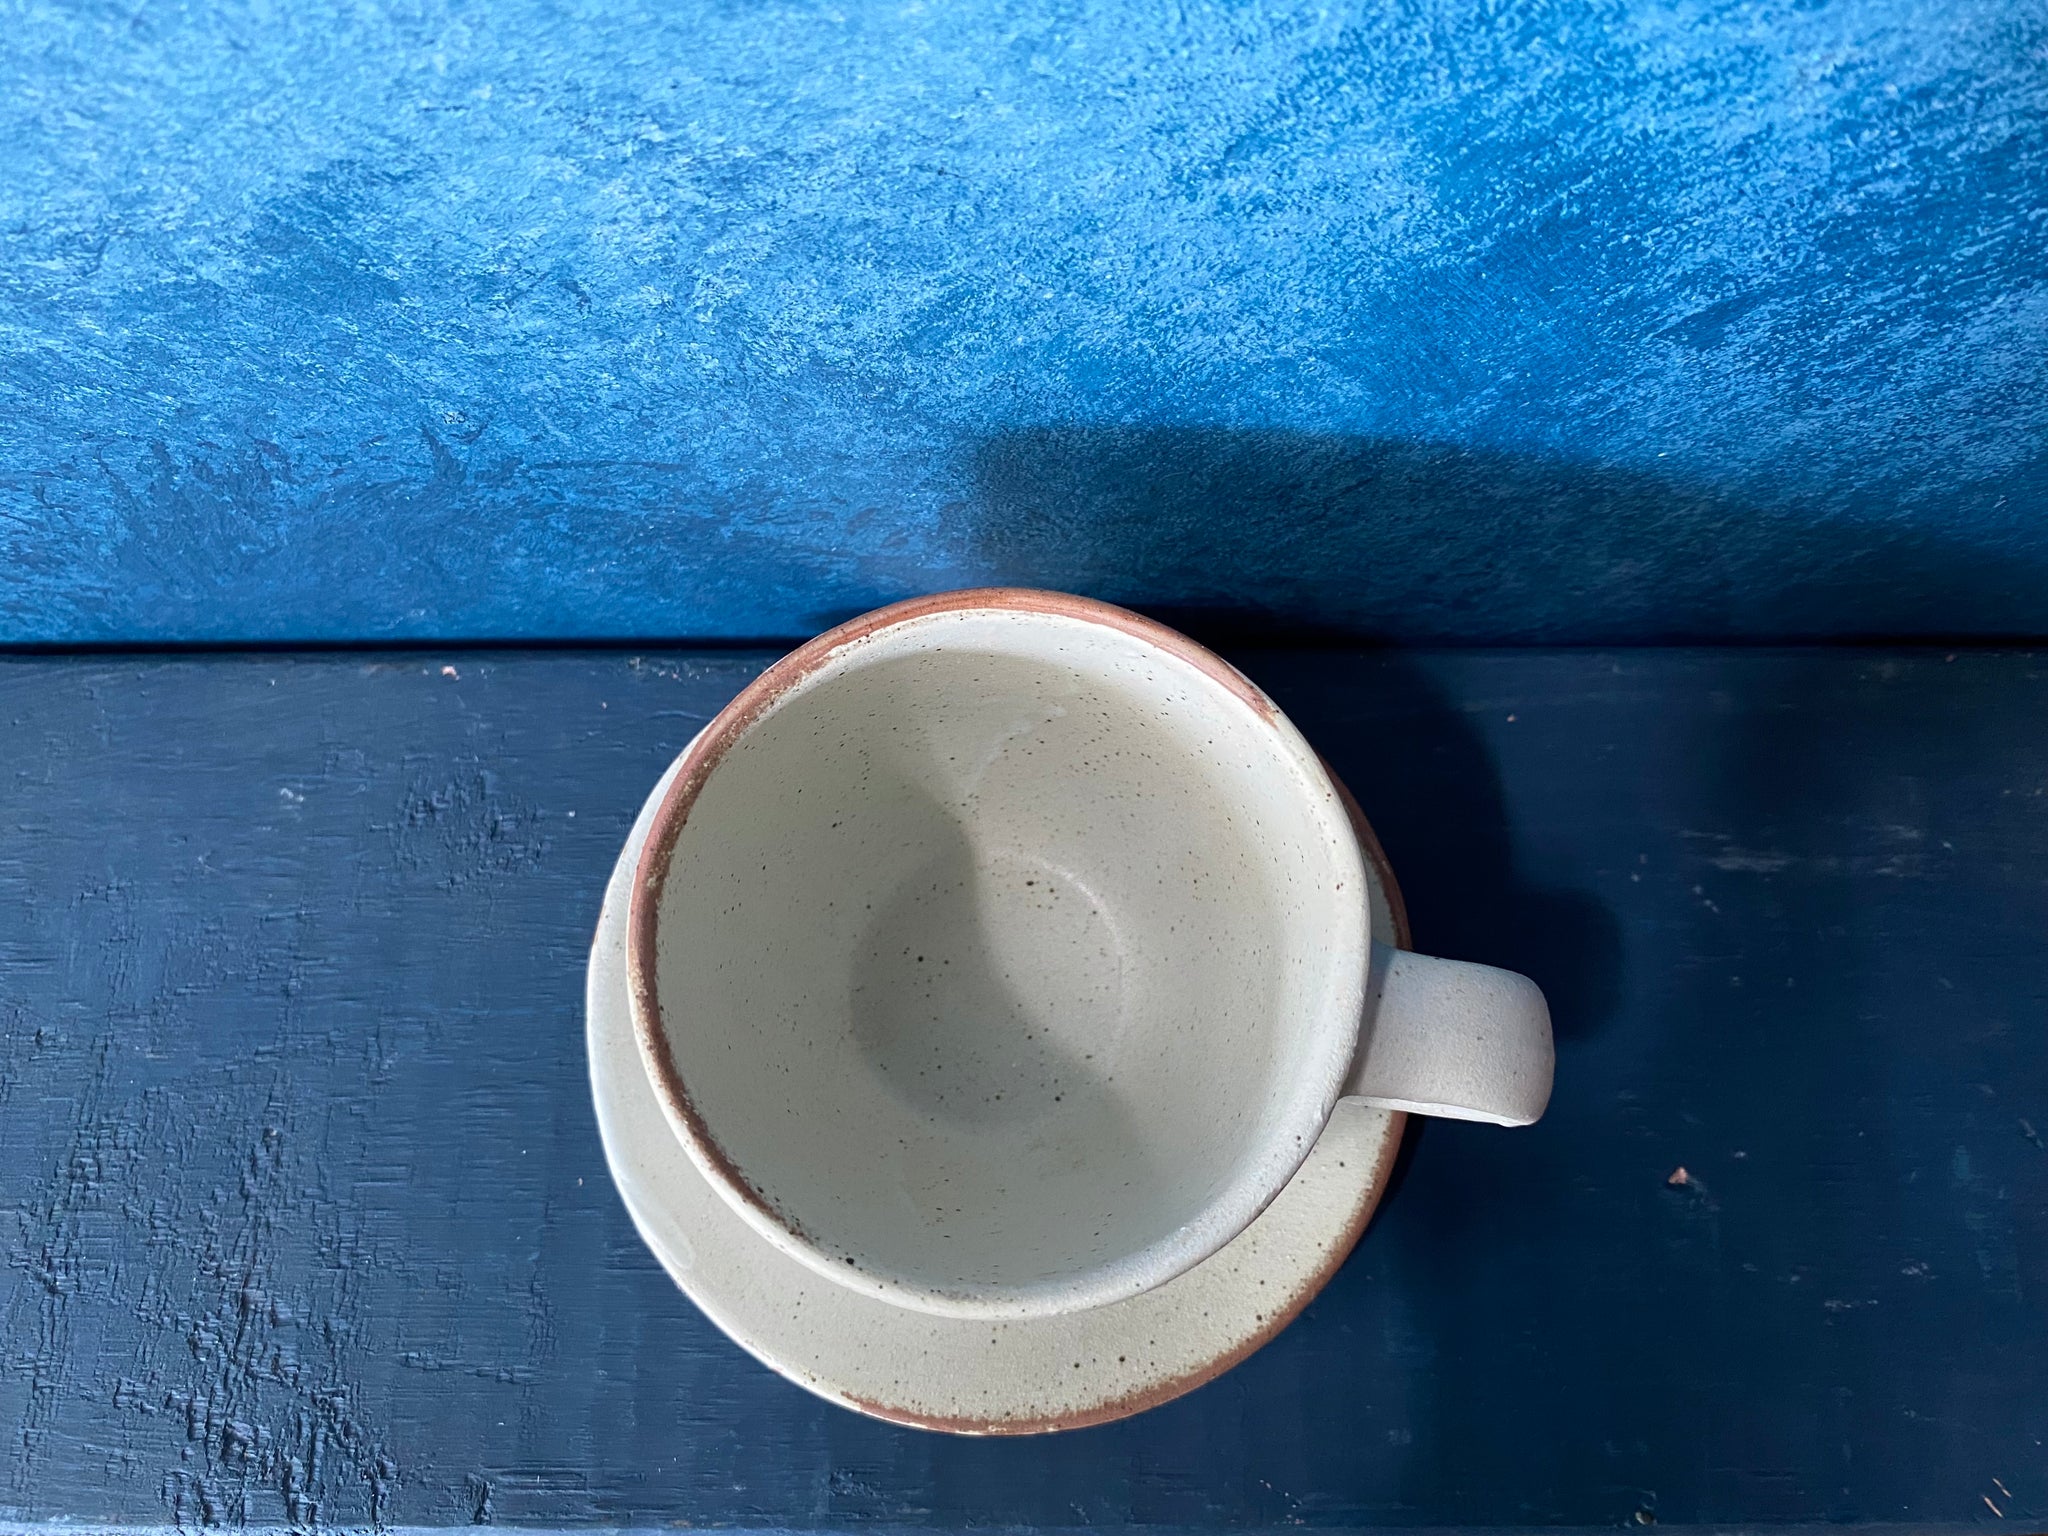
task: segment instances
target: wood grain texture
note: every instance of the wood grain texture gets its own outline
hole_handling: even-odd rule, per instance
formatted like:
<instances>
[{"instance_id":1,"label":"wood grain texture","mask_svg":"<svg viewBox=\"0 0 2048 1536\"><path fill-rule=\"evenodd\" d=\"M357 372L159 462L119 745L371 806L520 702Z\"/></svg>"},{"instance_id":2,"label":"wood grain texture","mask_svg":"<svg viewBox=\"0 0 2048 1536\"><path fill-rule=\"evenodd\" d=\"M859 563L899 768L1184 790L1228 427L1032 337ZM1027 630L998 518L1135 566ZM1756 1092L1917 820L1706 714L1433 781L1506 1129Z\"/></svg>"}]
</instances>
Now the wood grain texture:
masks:
<instances>
[{"instance_id":1,"label":"wood grain texture","mask_svg":"<svg viewBox=\"0 0 2048 1536\"><path fill-rule=\"evenodd\" d=\"M1399 871L1423 948L1527 968L1552 994L1561 1037L1557 1100L1533 1132L1430 1124L1352 1262L1280 1340L1213 1385L1134 1421L1031 1443L966 1443L864 1421L778 1381L704 1324L641 1248L609 1186L587 1101L579 1016L583 958L606 871L644 792L696 728L770 658L746 653L16 659L0 668L0 1518L171 1525L717 1524L796 1528L1437 1526L1943 1522L2048 1520L2048 967L2048 662L2033 655L1841 652L1237 653L1358 793Z\"/></svg>"}]
</instances>

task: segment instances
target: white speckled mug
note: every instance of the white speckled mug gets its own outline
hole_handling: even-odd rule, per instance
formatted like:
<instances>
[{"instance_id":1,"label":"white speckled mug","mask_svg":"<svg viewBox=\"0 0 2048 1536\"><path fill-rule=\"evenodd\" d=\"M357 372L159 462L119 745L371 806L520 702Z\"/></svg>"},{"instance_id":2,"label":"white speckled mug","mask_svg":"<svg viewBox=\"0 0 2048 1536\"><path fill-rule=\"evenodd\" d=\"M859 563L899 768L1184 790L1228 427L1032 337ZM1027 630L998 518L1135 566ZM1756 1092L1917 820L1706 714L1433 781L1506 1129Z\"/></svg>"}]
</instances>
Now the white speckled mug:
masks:
<instances>
[{"instance_id":1,"label":"white speckled mug","mask_svg":"<svg viewBox=\"0 0 2048 1536\"><path fill-rule=\"evenodd\" d=\"M882 609L825 634L769 668L693 741L653 824L633 882L627 954L635 1030L668 1118L704 1174L763 1237L833 1279L930 1312L994 1318L1055 1315L1134 1296L1192 1267L1244 1230L1300 1166L1341 1095L1391 1108L1513 1125L1537 1119L1551 1091L1552 1047L1546 1004L1532 982L1511 973L1390 950L1370 940L1365 860L1340 790L1289 720L1243 675L1186 637L1123 610L1059 593L998 589L945 594Z\"/></svg>"}]
</instances>

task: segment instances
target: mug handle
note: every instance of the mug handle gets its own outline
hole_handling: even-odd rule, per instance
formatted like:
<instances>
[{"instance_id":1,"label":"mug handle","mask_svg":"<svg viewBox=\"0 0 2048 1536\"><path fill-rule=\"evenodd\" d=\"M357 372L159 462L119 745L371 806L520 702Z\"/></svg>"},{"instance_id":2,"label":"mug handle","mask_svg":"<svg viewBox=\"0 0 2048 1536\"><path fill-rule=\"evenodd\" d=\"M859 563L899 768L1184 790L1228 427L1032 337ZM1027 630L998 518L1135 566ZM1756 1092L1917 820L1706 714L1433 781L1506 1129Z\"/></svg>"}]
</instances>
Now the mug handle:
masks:
<instances>
[{"instance_id":1,"label":"mug handle","mask_svg":"<svg viewBox=\"0 0 2048 1536\"><path fill-rule=\"evenodd\" d=\"M1529 1125L1542 1115L1552 1092L1554 1049L1548 1007L1535 983L1519 974L1487 966L1420 955L1373 940L1359 1050L1341 1093L1381 1108L1507 1126Z\"/></svg>"}]
</instances>

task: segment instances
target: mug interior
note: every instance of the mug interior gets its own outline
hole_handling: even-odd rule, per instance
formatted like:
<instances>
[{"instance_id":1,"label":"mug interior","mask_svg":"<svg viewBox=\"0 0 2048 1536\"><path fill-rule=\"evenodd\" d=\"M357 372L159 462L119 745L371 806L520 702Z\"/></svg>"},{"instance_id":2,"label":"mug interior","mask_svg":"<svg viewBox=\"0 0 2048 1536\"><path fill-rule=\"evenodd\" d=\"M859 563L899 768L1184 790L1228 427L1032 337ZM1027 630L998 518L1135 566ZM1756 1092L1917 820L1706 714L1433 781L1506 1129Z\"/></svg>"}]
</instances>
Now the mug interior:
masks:
<instances>
[{"instance_id":1,"label":"mug interior","mask_svg":"<svg viewBox=\"0 0 2048 1536\"><path fill-rule=\"evenodd\" d=\"M656 897L651 1011L678 1127L756 1226L832 1275L927 1309L995 1317L1061 1310L1134 1294L1197 1262L1240 1230L1285 1183L1321 1129L1354 1046L1366 964L1367 900L1360 850L1327 775L1285 719L1224 665L1177 636L1066 613L975 608L901 620L836 649L729 738L689 805Z\"/></svg>"}]
</instances>

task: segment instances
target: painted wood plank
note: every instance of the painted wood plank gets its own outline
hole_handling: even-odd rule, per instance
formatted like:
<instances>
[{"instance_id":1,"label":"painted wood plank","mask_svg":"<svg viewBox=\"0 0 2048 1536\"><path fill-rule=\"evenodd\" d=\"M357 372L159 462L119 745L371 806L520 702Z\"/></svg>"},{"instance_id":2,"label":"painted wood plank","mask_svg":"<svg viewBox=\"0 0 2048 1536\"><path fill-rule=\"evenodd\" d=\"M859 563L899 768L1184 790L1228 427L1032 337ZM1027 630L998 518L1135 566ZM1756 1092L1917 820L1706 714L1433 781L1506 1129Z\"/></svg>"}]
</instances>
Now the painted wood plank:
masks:
<instances>
[{"instance_id":1,"label":"painted wood plank","mask_svg":"<svg viewBox=\"0 0 2048 1536\"><path fill-rule=\"evenodd\" d=\"M1557 1102L1535 1132L1433 1124L1411 1142L1400 1182L1340 1278L1278 1342L1207 1389L1131 1422L1037 1442L971 1444L865 1422L780 1382L705 1325L641 1249L607 1182L582 1076L580 970L604 875L640 796L697 726L767 659L751 653L9 659L0 668L0 1520L210 1523L1107 1527L1959 1522L2048 1520L2048 966L2048 658L2007 652L1389 653L1237 652L1352 783L1396 861L1423 946L1526 968L1553 994L1562 1039Z\"/></svg>"}]
</instances>

